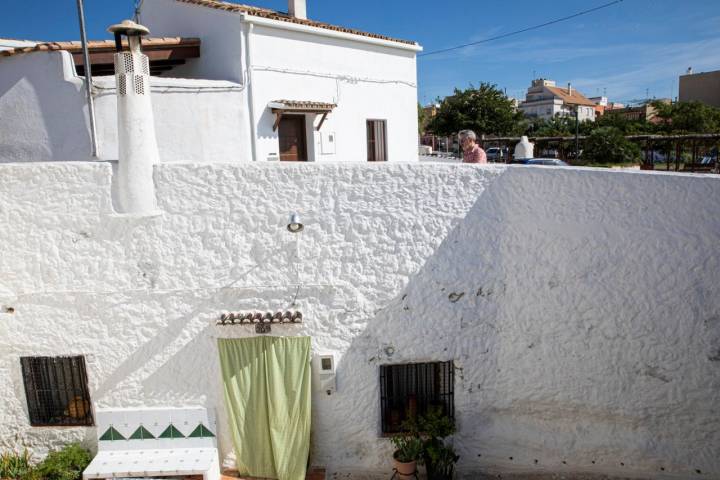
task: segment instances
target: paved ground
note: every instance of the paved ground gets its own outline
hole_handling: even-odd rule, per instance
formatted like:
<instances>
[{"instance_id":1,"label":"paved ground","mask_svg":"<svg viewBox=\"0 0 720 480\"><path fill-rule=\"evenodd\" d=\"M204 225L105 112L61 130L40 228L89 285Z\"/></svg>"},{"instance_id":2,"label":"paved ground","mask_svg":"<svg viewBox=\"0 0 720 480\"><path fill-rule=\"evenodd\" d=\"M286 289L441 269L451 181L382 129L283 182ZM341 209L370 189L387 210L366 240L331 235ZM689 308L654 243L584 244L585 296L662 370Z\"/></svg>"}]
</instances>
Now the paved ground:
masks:
<instances>
[{"instance_id":1,"label":"paved ground","mask_svg":"<svg viewBox=\"0 0 720 480\"><path fill-rule=\"evenodd\" d=\"M631 479L624 477L613 477L602 475L586 475L564 474L491 474L486 475L458 477L458 480L489 480L495 480L499 479L506 480L638 480L637 478ZM327 480L390 480L391 474L379 474L338 472L334 472L327 475ZM421 475L420 480L425 478Z\"/></svg>"}]
</instances>

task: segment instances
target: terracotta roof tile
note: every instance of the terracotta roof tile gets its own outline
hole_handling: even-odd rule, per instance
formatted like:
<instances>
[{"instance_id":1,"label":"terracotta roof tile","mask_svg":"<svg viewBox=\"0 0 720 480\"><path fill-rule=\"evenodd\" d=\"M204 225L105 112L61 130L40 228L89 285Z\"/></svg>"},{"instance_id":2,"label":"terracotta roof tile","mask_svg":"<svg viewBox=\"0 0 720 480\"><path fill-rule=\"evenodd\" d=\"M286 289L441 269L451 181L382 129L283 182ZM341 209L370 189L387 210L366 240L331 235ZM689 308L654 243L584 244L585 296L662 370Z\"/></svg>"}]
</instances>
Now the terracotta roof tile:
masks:
<instances>
[{"instance_id":1,"label":"terracotta roof tile","mask_svg":"<svg viewBox=\"0 0 720 480\"><path fill-rule=\"evenodd\" d=\"M175 0L179 2L203 6L220 10L242 13L269 19L304 25L373 38L401 43L411 45L416 45L417 43L412 41L399 39L381 35L329 24L313 20L296 18L286 14L269 9L246 5L227 2L216 0Z\"/></svg>"},{"instance_id":2,"label":"terracotta roof tile","mask_svg":"<svg viewBox=\"0 0 720 480\"><path fill-rule=\"evenodd\" d=\"M40 51L54 51L63 50L72 53L81 51L81 42L77 41L62 41L60 42L45 42L29 47L21 47L0 51L0 56L11 56L19 54ZM157 47L168 46L191 45L200 45L200 40L196 38L170 37L147 37L142 40L143 47ZM115 45L114 40L88 41L88 48L91 52L102 50L115 51Z\"/></svg>"},{"instance_id":3,"label":"terracotta roof tile","mask_svg":"<svg viewBox=\"0 0 720 480\"><path fill-rule=\"evenodd\" d=\"M272 102L271 104L274 108L278 108L279 105L283 105L283 109L292 110L321 110L323 111L328 110L332 110L338 105L330 103L311 101L280 100L279 100ZM273 106L277 105L278 107Z\"/></svg>"},{"instance_id":4,"label":"terracotta roof tile","mask_svg":"<svg viewBox=\"0 0 720 480\"><path fill-rule=\"evenodd\" d=\"M550 91L555 95L561 98L565 103L575 105L595 106L595 104L580 93L576 89L572 89L572 93L568 95L568 89L557 87L545 86Z\"/></svg>"}]
</instances>

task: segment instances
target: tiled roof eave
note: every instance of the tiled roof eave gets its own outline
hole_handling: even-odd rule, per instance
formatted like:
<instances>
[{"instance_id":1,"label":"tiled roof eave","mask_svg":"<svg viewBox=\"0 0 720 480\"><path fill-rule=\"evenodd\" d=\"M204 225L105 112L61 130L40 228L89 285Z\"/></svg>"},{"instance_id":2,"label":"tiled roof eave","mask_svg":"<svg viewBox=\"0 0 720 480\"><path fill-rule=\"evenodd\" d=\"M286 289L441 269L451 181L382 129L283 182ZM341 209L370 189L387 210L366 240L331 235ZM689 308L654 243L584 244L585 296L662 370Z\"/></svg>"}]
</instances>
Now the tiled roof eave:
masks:
<instances>
[{"instance_id":1,"label":"tiled roof eave","mask_svg":"<svg viewBox=\"0 0 720 480\"><path fill-rule=\"evenodd\" d=\"M11 56L19 54L42 51L67 51L71 53L76 53L82 51L82 44L78 41L67 41L65 42L46 42L27 47L21 47L0 51L0 56ZM143 47L175 47L193 45L199 45L201 41L197 38L173 37L152 37L143 39ZM97 41L88 41L88 48L90 52L102 51L106 50L111 51L115 51L115 44L114 40L101 40ZM126 41L122 43L126 46Z\"/></svg>"},{"instance_id":2,"label":"tiled roof eave","mask_svg":"<svg viewBox=\"0 0 720 480\"><path fill-rule=\"evenodd\" d=\"M283 13L268 9L239 4L224 2L216 0L174 0L183 3L197 5L220 10L238 13L243 13L252 16L312 27L320 28L349 34L415 46L418 44L413 41L399 39L387 36L334 25L308 19L304 19L293 17Z\"/></svg>"}]
</instances>

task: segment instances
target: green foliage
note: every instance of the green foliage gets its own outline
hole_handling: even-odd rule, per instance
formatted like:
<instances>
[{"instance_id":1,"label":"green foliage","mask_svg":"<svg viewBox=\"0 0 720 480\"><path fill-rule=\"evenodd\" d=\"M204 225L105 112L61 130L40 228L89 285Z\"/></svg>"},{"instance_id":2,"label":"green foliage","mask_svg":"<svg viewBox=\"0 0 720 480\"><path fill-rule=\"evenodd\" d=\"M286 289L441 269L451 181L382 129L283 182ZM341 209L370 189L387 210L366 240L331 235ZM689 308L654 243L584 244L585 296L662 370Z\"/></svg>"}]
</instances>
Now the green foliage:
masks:
<instances>
[{"instance_id":1,"label":"green foliage","mask_svg":"<svg viewBox=\"0 0 720 480\"><path fill-rule=\"evenodd\" d=\"M411 462L420 459L423 453L423 443L421 439L414 434L409 433L394 435L391 440L396 449L394 455L397 460L403 463Z\"/></svg>"},{"instance_id":2,"label":"green foliage","mask_svg":"<svg viewBox=\"0 0 720 480\"><path fill-rule=\"evenodd\" d=\"M30 456L28 451L24 450L22 453L14 452L5 452L0 455L0 478L5 479L24 479L31 470Z\"/></svg>"},{"instance_id":3,"label":"green foliage","mask_svg":"<svg viewBox=\"0 0 720 480\"><path fill-rule=\"evenodd\" d=\"M494 85L482 83L476 88L472 86L464 90L455 89L454 94L439 102L440 106L437 113L428 123L429 130L438 135L452 135L463 129L471 129L478 134L505 135L515 133L521 124L523 118L521 113L516 111L511 101Z\"/></svg>"},{"instance_id":4,"label":"green foliage","mask_svg":"<svg viewBox=\"0 0 720 480\"><path fill-rule=\"evenodd\" d=\"M451 446L447 446L443 444L431 444L426 450L427 459L426 465L428 480L440 480L451 479L454 473L455 464L460 459Z\"/></svg>"},{"instance_id":5,"label":"green foliage","mask_svg":"<svg viewBox=\"0 0 720 480\"><path fill-rule=\"evenodd\" d=\"M595 163L599 164L610 163L614 164L619 163L629 163L641 161L641 151L639 146L629 141L625 138L620 130L614 127L601 127L592 131L584 143L584 149L579 164Z\"/></svg>"},{"instance_id":6,"label":"green foliage","mask_svg":"<svg viewBox=\"0 0 720 480\"><path fill-rule=\"evenodd\" d=\"M74 443L64 447L60 450L51 452L33 471L32 480L38 479L47 480L81 480L83 471L91 461L90 453L78 443Z\"/></svg>"},{"instance_id":7,"label":"green foliage","mask_svg":"<svg viewBox=\"0 0 720 480\"><path fill-rule=\"evenodd\" d=\"M454 421L444 414L442 408L438 406L429 408L425 414L416 419L410 419L403 424L403 428L407 431L407 436L417 438L421 443L421 452L418 456L419 461L425 464L429 480L442 480L452 478L455 463L460 459L453 449L445 444L445 439L455 433L456 429Z\"/></svg>"},{"instance_id":8,"label":"green foliage","mask_svg":"<svg viewBox=\"0 0 720 480\"><path fill-rule=\"evenodd\" d=\"M714 133L720 131L720 109L705 105L699 102L683 102L672 105L668 112L663 111L663 115L669 115L669 122L665 122L665 128L677 133Z\"/></svg>"},{"instance_id":9,"label":"green foliage","mask_svg":"<svg viewBox=\"0 0 720 480\"><path fill-rule=\"evenodd\" d=\"M603 115L597 118L595 122L586 134L590 133L597 128L608 127L614 128L620 131L625 135L651 134L657 132L657 127L651 123L649 123L644 120L631 120L623 115L613 113L612 111L608 111Z\"/></svg>"},{"instance_id":10,"label":"green foliage","mask_svg":"<svg viewBox=\"0 0 720 480\"><path fill-rule=\"evenodd\" d=\"M441 407L430 407L427 412L418 419L417 426L418 430L430 439L441 440L455 433L456 430L454 422L447 416L443 412Z\"/></svg>"},{"instance_id":11,"label":"green foliage","mask_svg":"<svg viewBox=\"0 0 720 480\"><path fill-rule=\"evenodd\" d=\"M418 124L418 133L422 134L424 132L427 119L426 118L426 113L424 109L421 105L420 103L417 104Z\"/></svg>"}]
</instances>

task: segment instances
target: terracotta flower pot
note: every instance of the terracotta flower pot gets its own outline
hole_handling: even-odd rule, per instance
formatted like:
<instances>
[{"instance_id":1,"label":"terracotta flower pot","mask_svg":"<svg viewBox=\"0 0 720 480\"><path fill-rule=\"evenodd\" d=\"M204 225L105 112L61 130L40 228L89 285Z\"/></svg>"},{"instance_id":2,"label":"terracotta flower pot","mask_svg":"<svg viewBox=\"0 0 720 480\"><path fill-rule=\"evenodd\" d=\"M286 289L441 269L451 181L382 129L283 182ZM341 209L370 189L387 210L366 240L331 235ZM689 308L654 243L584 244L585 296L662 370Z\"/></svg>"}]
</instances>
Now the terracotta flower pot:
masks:
<instances>
[{"instance_id":1,"label":"terracotta flower pot","mask_svg":"<svg viewBox=\"0 0 720 480\"><path fill-rule=\"evenodd\" d=\"M413 477L415 475L417 467L417 461L407 462L400 462L397 458L393 457L394 466L400 479L405 479Z\"/></svg>"}]
</instances>

